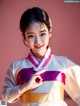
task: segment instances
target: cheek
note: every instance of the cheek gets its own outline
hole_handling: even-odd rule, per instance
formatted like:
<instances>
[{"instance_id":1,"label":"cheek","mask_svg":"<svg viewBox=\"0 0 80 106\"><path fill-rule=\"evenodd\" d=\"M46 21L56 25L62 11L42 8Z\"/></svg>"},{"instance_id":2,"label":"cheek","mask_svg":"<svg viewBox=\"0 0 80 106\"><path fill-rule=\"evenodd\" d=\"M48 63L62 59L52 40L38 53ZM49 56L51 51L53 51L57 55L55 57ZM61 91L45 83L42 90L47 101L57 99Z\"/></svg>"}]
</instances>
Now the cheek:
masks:
<instances>
[{"instance_id":1,"label":"cheek","mask_svg":"<svg viewBox=\"0 0 80 106\"><path fill-rule=\"evenodd\" d=\"M45 39L45 44L48 44L49 43L49 39L47 39L46 41Z\"/></svg>"},{"instance_id":2,"label":"cheek","mask_svg":"<svg viewBox=\"0 0 80 106\"><path fill-rule=\"evenodd\" d=\"M28 42L29 45L30 43L32 45L34 43L34 39L28 39L27 43Z\"/></svg>"},{"instance_id":3,"label":"cheek","mask_svg":"<svg viewBox=\"0 0 80 106\"><path fill-rule=\"evenodd\" d=\"M48 43L49 41L49 37L44 37L43 39L44 43Z\"/></svg>"}]
</instances>

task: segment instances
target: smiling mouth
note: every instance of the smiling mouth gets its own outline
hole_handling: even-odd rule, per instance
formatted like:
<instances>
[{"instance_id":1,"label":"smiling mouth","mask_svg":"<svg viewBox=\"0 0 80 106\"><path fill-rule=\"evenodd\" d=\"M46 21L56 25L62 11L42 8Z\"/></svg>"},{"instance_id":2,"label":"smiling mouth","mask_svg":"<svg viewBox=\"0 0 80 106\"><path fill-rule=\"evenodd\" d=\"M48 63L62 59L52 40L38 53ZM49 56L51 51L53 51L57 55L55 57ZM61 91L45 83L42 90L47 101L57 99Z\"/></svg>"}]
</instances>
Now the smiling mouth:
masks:
<instances>
[{"instance_id":1,"label":"smiling mouth","mask_svg":"<svg viewBox=\"0 0 80 106\"><path fill-rule=\"evenodd\" d=\"M44 45L40 45L38 46L33 46L38 49L39 49Z\"/></svg>"}]
</instances>

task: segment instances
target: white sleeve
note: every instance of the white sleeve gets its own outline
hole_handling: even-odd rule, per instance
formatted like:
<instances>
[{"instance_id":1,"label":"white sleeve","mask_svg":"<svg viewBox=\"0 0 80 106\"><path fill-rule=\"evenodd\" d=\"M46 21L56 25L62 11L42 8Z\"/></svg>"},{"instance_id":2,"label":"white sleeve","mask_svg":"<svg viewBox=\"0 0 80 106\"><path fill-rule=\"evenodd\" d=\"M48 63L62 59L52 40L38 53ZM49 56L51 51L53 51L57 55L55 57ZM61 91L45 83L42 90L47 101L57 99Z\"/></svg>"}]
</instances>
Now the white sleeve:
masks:
<instances>
[{"instance_id":1,"label":"white sleeve","mask_svg":"<svg viewBox=\"0 0 80 106\"><path fill-rule=\"evenodd\" d=\"M69 95L78 105L79 106L80 106L80 66L78 65L77 65L70 60L66 58L66 67L67 65L66 74L66 78L65 89L66 91Z\"/></svg>"},{"instance_id":2,"label":"white sleeve","mask_svg":"<svg viewBox=\"0 0 80 106\"><path fill-rule=\"evenodd\" d=\"M20 96L19 91L18 93L19 85L17 85L17 84L14 77L13 73L14 67L13 69L13 64L12 64L6 74L6 76L4 82L5 82L2 93L2 98L6 100L7 100L7 102L11 103L17 101Z\"/></svg>"}]
</instances>

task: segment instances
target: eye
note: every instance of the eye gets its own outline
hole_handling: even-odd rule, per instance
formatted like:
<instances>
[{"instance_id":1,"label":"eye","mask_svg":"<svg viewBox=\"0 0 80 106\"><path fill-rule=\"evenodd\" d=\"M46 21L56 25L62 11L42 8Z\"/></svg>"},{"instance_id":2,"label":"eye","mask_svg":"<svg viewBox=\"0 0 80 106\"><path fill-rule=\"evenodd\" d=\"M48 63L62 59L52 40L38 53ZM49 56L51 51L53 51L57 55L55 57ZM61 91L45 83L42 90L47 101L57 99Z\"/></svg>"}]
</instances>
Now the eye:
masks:
<instances>
[{"instance_id":1,"label":"eye","mask_svg":"<svg viewBox=\"0 0 80 106\"><path fill-rule=\"evenodd\" d=\"M28 35L28 38L33 38L35 36L33 35Z\"/></svg>"},{"instance_id":2,"label":"eye","mask_svg":"<svg viewBox=\"0 0 80 106\"><path fill-rule=\"evenodd\" d=\"M43 36L47 34L46 33L43 33L39 36Z\"/></svg>"}]
</instances>

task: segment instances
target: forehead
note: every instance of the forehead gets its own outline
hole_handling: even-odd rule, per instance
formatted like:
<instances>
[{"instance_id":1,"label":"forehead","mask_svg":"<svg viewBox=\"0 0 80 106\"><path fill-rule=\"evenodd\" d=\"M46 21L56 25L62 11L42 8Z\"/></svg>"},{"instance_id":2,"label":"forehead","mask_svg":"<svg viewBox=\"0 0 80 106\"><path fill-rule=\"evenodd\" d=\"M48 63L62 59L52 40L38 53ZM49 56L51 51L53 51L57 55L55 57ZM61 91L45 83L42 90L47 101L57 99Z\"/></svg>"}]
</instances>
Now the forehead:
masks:
<instances>
[{"instance_id":1,"label":"forehead","mask_svg":"<svg viewBox=\"0 0 80 106\"><path fill-rule=\"evenodd\" d=\"M26 30L27 31L36 32L37 31L38 32L44 30L48 31L48 30L47 26L43 23L39 22L32 22Z\"/></svg>"}]
</instances>

